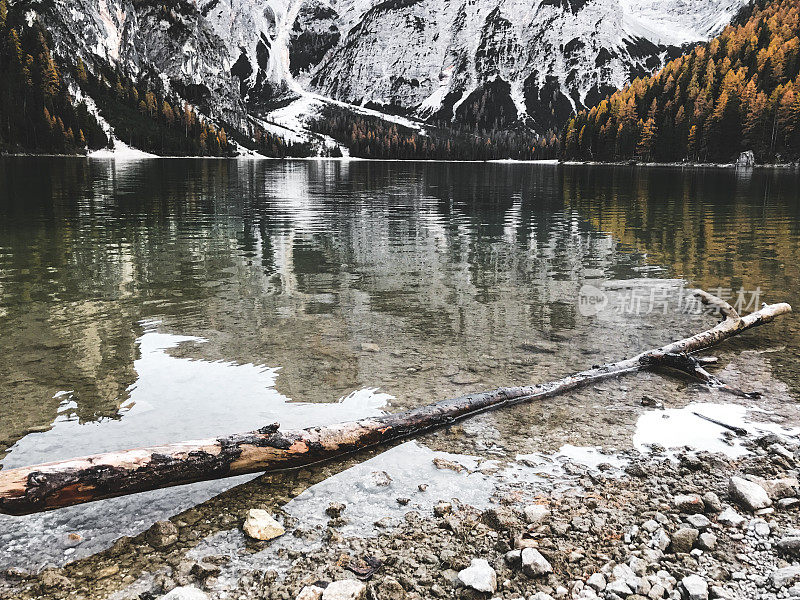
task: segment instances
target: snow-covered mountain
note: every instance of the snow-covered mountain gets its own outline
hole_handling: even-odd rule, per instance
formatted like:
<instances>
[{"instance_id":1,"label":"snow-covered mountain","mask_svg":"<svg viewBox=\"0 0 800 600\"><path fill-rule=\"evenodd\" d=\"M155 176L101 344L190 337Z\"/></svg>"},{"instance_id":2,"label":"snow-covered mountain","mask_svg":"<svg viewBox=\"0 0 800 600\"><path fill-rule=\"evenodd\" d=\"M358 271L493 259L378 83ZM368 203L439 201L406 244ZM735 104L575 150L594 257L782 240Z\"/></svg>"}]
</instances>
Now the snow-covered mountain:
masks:
<instances>
[{"instance_id":1,"label":"snow-covered mountain","mask_svg":"<svg viewBox=\"0 0 800 600\"><path fill-rule=\"evenodd\" d=\"M496 0L443 2L439 0L390 0L380 3L363 0L346 0L335 5L338 18L330 22L342 35L331 48L306 70L294 74L298 81L319 93L353 103L369 102L406 108L423 117L436 116L470 122L478 120L484 104L503 109L505 119L530 116L539 128L558 125L575 106L594 103L609 91L662 64L666 54L676 53L681 45L707 39L719 32L745 2L738 0ZM303 32L304 22L294 27ZM498 115L487 115L497 121Z\"/></svg>"},{"instance_id":2,"label":"snow-covered mountain","mask_svg":"<svg viewBox=\"0 0 800 600\"><path fill-rule=\"evenodd\" d=\"M423 120L451 121L468 126L501 127L520 121L539 131L559 126L573 109L591 104L638 75L652 71L687 44L710 39L726 25L748 0L163 0L155 3L144 0L16 0L43 14L60 56L100 57L134 77L151 76L202 109L210 118L224 118L229 124L243 123L247 112L262 117L287 100L310 94Z\"/></svg>"},{"instance_id":3,"label":"snow-covered mountain","mask_svg":"<svg viewBox=\"0 0 800 600\"><path fill-rule=\"evenodd\" d=\"M61 60L72 61L79 57L91 64L98 59L120 69L134 80L144 77L161 81L165 89L173 91L194 103L206 106L208 116L235 121L241 114L242 105L237 82L230 72L232 64L224 41L218 37L193 2L181 0L164 3L141 0L15 0L12 5L21 5L28 10L29 20L38 17L51 34L55 53Z\"/></svg>"}]
</instances>

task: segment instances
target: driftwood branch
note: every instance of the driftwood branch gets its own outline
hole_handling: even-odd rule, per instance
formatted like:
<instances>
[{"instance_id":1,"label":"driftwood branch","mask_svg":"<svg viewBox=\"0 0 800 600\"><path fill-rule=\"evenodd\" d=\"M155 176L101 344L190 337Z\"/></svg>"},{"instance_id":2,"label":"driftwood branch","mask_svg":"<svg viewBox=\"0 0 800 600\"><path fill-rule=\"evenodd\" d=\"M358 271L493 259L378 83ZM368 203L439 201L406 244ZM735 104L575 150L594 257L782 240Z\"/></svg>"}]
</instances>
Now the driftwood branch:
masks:
<instances>
[{"instance_id":1,"label":"driftwood branch","mask_svg":"<svg viewBox=\"0 0 800 600\"><path fill-rule=\"evenodd\" d=\"M740 397L755 399L761 397L760 392L755 391L751 392L747 392L731 386L708 372L702 365L709 363L707 362L688 354L681 354L667 353L656 358L659 367L664 367L680 371L701 382L711 389L718 389Z\"/></svg>"},{"instance_id":2,"label":"driftwood branch","mask_svg":"<svg viewBox=\"0 0 800 600\"><path fill-rule=\"evenodd\" d=\"M681 358L713 346L745 330L772 321L775 317L792 311L787 303L764 305L760 310L742 317L727 303L699 289L696 294L704 304L718 310L723 318L716 326L695 335L621 361L600 366L547 383L475 393L394 414L333 425L281 432L277 423L254 432L109 453L16 469L0 471L0 513L21 515L160 488L254 472L277 471L304 466L395 440L416 435L492 409L548 398L609 378L664 366L678 367L715 386L718 380L704 371L700 363Z\"/></svg>"},{"instance_id":3,"label":"driftwood branch","mask_svg":"<svg viewBox=\"0 0 800 600\"><path fill-rule=\"evenodd\" d=\"M738 426L730 425L716 419L707 416L697 412L693 410L693 414L697 417L717 425L723 428L731 431L735 433L740 436L748 435L747 429Z\"/></svg>"}]
</instances>

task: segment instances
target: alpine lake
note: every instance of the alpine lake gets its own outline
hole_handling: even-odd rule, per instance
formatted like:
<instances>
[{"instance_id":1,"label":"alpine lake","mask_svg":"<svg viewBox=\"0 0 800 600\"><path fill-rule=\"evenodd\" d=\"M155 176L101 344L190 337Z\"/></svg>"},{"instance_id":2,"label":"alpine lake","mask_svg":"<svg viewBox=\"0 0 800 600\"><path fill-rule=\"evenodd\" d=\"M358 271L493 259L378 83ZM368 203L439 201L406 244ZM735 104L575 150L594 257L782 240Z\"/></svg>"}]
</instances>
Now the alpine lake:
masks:
<instances>
[{"instance_id":1,"label":"alpine lake","mask_svg":"<svg viewBox=\"0 0 800 600\"><path fill-rule=\"evenodd\" d=\"M71 158L0 158L0 466L5 469L101 452L250 431L276 421L284 428L304 428L397 411L472 392L545 381L658 346L713 326L714 317L689 308L687 289L700 286L748 312L767 302L800 303L800 173L792 170L485 163L159 159L130 161ZM650 445L734 453L745 451L697 412L756 430L795 436L800 425L800 321L795 313L715 347L720 378L744 389L764 392L758 401L711 392L676 374L648 373L612 380L542 402L485 413L439 431L330 463L266 477L244 476L148 492L25 517L0 516L0 569L58 567L109 551L121 536L136 536L161 519L182 519L193 526L185 554L225 553L229 572L255 565L281 570L294 537L255 551L242 540L240 516L250 507L268 507L310 529L324 530L331 500L348 504L344 535L374 536L378 520L400 521L408 510L427 512L442 498L486 507L498 485L523 485L551 494L575 486L575 466L622 470L627 452L648 453ZM139 572L117 581L116 590L137 584ZM454 462L467 470L438 468Z\"/></svg>"}]
</instances>

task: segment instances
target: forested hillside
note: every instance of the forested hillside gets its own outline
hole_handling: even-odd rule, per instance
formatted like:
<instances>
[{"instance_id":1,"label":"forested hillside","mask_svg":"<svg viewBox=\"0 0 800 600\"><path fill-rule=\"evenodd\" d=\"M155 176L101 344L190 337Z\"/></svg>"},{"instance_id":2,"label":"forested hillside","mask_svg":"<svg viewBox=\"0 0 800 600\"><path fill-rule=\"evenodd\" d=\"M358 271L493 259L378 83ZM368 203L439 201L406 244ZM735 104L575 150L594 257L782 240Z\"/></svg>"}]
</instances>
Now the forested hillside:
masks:
<instances>
[{"instance_id":1,"label":"forested hillside","mask_svg":"<svg viewBox=\"0 0 800 600\"><path fill-rule=\"evenodd\" d=\"M581 112L569 121L562 134L562 154L565 159L616 160L728 162L745 150L752 150L758 162L789 161L800 157L800 6L797 0L757 0L715 39L672 61L651 77L637 79L590 110Z\"/></svg>"},{"instance_id":2,"label":"forested hillside","mask_svg":"<svg viewBox=\"0 0 800 600\"><path fill-rule=\"evenodd\" d=\"M24 26L21 14L10 14L6 0L0 0L0 103L0 151L17 152L22 151L60 153L85 152L87 148L101 148L107 144L106 136L94 117L89 112L82 102L75 107L67 91L65 83L48 45L46 32L35 21L30 27Z\"/></svg>"},{"instance_id":3,"label":"forested hillside","mask_svg":"<svg viewBox=\"0 0 800 600\"><path fill-rule=\"evenodd\" d=\"M83 92L87 94L96 102L101 115L113 127L115 136L133 147L163 156L223 156L233 153L224 128L219 128L200 117L191 105L169 96L147 81L135 82L120 72L101 65L94 65L94 73L79 60L73 68L74 76Z\"/></svg>"},{"instance_id":4,"label":"forested hillside","mask_svg":"<svg viewBox=\"0 0 800 600\"><path fill-rule=\"evenodd\" d=\"M80 89L79 97L88 96L96 103L101 115L114 129L116 137L137 148L162 155L227 155L232 153L225 131L202 119L190 105L160 92L158 86L148 81L136 82L105 64L86 65L80 59L57 57L52 53L48 33L38 18L28 20L21 6L9 7L7 0L0 0L0 139L0 151L73 154L106 147L110 142L94 115L89 111L85 102L75 102L73 95Z\"/></svg>"},{"instance_id":5,"label":"forested hillside","mask_svg":"<svg viewBox=\"0 0 800 600\"><path fill-rule=\"evenodd\" d=\"M417 160L487 160L502 159L533 160L558 158L558 139L554 133L544 136L540 136L524 128L475 132L441 127L427 127L424 134L378 117L360 114L341 108L330 106L325 109L320 118L310 123L310 128L314 131L331 137L349 149L350 156L365 158Z\"/></svg>"}]
</instances>

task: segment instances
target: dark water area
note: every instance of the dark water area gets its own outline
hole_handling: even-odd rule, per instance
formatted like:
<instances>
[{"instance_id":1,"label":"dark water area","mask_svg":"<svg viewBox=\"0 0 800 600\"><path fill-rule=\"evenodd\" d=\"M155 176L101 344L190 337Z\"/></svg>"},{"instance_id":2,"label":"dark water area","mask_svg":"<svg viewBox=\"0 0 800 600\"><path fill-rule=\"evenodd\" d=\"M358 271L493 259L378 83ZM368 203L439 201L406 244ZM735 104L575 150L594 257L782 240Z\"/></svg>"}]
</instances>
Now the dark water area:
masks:
<instances>
[{"instance_id":1,"label":"dark water area","mask_svg":"<svg viewBox=\"0 0 800 600\"><path fill-rule=\"evenodd\" d=\"M711 322L704 315L682 315L677 300L682 285L703 287L752 306L762 301L800 303L800 177L796 171L691 169L513 164L291 161L144 160L131 162L56 158L2 158L0 166L0 464L6 468L89 453L250 430L276 420L286 427L310 426L406 408L475 390L549 380L599 362L620 358L704 328ZM412 450L511 458L517 453L573 446L629 447L640 409L633 394L652 389L664 392L663 380L645 376L641 382L597 389L556 405L520 408L476 419L461 436L423 438ZM765 374L745 379L777 391L775 401L794 404L800 396L800 329L796 315L725 345L722 357L732 360L744 349L756 353L731 367L734 378L745 365ZM134 532L231 487L240 480L81 508L27 522L43 536L85 528L104 506L120 512L149 503L128 526ZM580 308L583 285L609 290L609 308L594 315ZM114 537L96 532L98 550ZM669 393L684 394L685 382L674 382ZM11 531L3 541L11 546L23 537ZM9 556L0 552L0 567L14 562ZM58 561L44 551L39 562Z\"/></svg>"}]
</instances>

